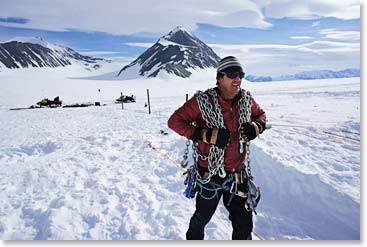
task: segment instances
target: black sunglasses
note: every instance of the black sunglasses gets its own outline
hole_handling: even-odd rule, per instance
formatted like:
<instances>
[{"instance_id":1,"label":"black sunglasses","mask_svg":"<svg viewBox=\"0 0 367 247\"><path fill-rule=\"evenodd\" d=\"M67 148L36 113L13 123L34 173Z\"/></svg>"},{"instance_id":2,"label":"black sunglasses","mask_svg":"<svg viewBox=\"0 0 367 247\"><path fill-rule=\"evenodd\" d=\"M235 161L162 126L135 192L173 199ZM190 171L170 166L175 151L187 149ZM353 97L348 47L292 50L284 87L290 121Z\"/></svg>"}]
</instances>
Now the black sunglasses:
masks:
<instances>
[{"instance_id":1,"label":"black sunglasses","mask_svg":"<svg viewBox=\"0 0 367 247\"><path fill-rule=\"evenodd\" d=\"M228 78L233 79L237 78L238 75L240 79L243 79L245 75L245 73L243 72L221 72L222 75L226 75Z\"/></svg>"}]
</instances>

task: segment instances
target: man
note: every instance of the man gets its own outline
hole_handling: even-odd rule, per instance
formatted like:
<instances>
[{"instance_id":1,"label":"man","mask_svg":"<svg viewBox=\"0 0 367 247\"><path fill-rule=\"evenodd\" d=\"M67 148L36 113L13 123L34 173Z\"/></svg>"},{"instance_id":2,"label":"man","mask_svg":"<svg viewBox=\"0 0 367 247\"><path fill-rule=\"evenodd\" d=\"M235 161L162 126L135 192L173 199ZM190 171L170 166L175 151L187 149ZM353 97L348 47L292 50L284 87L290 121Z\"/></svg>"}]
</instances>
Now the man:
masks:
<instances>
[{"instance_id":1,"label":"man","mask_svg":"<svg viewBox=\"0 0 367 247\"><path fill-rule=\"evenodd\" d=\"M246 194L248 190L247 182L249 177L245 172L246 144L265 130L266 115L250 94L241 88L241 81L245 74L241 65L235 57L230 56L222 59L217 66L217 87L198 93L172 114L168 121L168 126L179 134L192 140L197 145L193 145L197 159L194 171L195 189L198 193L196 197L196 210L190 221L189 229L186 234L186 239L204 239L204 228L214 214L222 195L224 204L229 213L229 218L233 225L232 239L250 239L253 226L252 217L252 210L247 207Z\"/></svg>"}]
</instances>

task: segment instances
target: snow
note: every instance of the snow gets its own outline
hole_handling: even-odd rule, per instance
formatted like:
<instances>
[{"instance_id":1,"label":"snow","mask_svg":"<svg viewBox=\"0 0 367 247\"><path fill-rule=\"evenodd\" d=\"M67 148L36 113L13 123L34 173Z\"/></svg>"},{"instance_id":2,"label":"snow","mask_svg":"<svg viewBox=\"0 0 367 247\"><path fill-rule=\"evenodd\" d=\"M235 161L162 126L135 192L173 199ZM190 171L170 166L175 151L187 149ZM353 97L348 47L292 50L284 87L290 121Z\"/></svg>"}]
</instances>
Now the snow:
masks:
<instances>
[{"instance_id":1,"label":"snow","mask_svg":"<svg viewBox=\"0 0 367 247\"><path fill-rule=\"evenodd\" d=\"M181 26L179 26L175 27L170 33L170 36L173 36L175 33L180 32L184 32L190 35L191 36L193 35L185 28Z\"/></svg>"},{"instance_id":2,"label":"snow","mask_svg":"<svg viewBox=\"0 0 367 247\"><path fill-rule=\"evenodd\" d=\"M157 42L158 43L162 45L163 46L167 46L164 49L168 48L168 46L177 46L181 49L186 49L186 47L196 47L194 46L186 45L177 43L170 40L168 39L171 38L171 35L167 35L169 36L164 36L160 38ZM195 40L190 37L190 38L193 42L198 43Z\"/></svg>"},{"instance_id":3,"label":"snow","mask_svg":"<svg viewBox=\"0 0 367 247\"><path fill-rule=\"evenodd\" d=\"M5 43L14 41L26 43L38 44L45 47L49 47L47 46L51 44L50 43L44 40L40 37L24 36L19 36L17 37L13 37L13 38L9 40L4 42Z\"/></svg>"},{"instance_id":4,"label":"snow","mask_svg":"<svg viewBox=\"0 0 367 247\"><path fill-rule=\"evenodd\" d=\"M165 46L165 48L171 45L172 46L183 46L180 44L178 44L174 42L168 40L164 38L160 38L158 41L158 43L162 45L163 46Z\"/></svg>"},{"instance_id":5,"label":"snow","mask_svg":"<svg viewBox=\"0 0 367 247\"><path fill-rule=\"evenodd\" d=\"M136 79L140 77L140 71L142 66L138 63L137 63L132 66L129 67L123 71L121 75L117 76L115 76L121 80L122 79L130 80L128 79Z\"/></svg>"},{"instance_id":6,"label":"snow","mask_svg":"<svg viewBox=\"0 0 367 247\"><path fill-rule=\"evenodd\" d=\"M61 53L63 53L67 52L65 48L62 46L54 44L51 43L46 41L40 37L36 36L37 37L27 36L17 36L19 37L15 37L5 42L10 42L15 41L19 42L28 43L37 44L55 51L57 51Z\"/></svg>"},{"instance_id":7,"label":"snow","mask_svg":"<svg viewBox=\"0 0 367 247\"><path fill-rule=\"evenodd\" d=\"M187 140L167 128L167 120L174 110L184 103L186 93L192 96L196 90L204 90L215 85L215 69L193 71L193 75L188 79L173 77L108 81L77 78L93 74L71 66L66 68L36 68L2 71L0 75L0 202L0 239L9 240L44 239L97 239L101 240L114 239L140 240L169 239L177 240L184 239L190 217L195 209L195 201L185 198L182 171L178 166ZM256 232L266 239L360 239L360 78L334 79L256 83L243 82L242 88L250 90L255 99L264 109L273 127L251 143L252 170L256 183L261 187L262 197L257 210L258 215L254 216ZM221 204L206 229L206 239L231 239L231 225L226 211ZM52 98L59 96L63 103L88 102L99 101L106 106L97 107L41 109L10 111L11 107L27 107L45 97ZM114 104L114 100L120 96L120 92L136 96L137 102L123 105ZM145 107L147 90L149 88L152 114ZM161 130L169 134L162 136Z\"/></svg>"}]
</instances>

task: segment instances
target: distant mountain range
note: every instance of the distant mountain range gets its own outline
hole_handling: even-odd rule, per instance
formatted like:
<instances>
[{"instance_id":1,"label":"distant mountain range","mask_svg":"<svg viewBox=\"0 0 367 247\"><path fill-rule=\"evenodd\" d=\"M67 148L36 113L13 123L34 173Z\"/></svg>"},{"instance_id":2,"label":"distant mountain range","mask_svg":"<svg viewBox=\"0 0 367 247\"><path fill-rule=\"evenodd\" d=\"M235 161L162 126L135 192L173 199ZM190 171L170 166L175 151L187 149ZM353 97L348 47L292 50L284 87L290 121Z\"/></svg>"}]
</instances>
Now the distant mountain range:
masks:
<instances>
[{"instance_id":1,"label":"distant mountain range","mask_svg":"<svg viewBox=\"0 0 367 247\"><path fill-rule=\"evenodd\" d=\"M275 77L267 76L257 76L249 75L244 78L248 81L257 82L279 81L290 80L308 80L319 79L338 78L359 77L360 77L360 70L358 69L344 69L346 70L335 71L329 70L307 71L290 75L283 75Z\"/></svg>"},{"instance_id":2,"label":"distant mountain range","mask_svg":"<svg viewBox=\"0 0 367 247\"><path fill-rule=\"evenodd\" d=\"M4 43L0 43L0 68L16 69L32 67L62 67L75 64L82 65L85 69L94 70L100 68L102 62L107 62L109 61L99 58L94 58L82 55L70 48L50 43L39 37L24 37L26 38L19 37Z\"/></svg>"},{"instance_id":3,"label":"distant mountain range","mask_svg":"<svg viewBox=\"0 0 367 247\"><path fill-rule=\"evenodd\" d=\"M216 68L220 58L212 49L185 29L179 26L174 29L166 35L159 38L157 42L129 64L123 67L121 70L94 77L97 79L111 79L118 80L155 77L164 74L169 74L184 78L188 78L194 70L199 70L209 68ZM100 58L95 58L82 55L70 48L50 43L39 37L18 37L4 43L0 43L0 72L4 69L18 69L32 67L56 67L67 66L76 64L87 70L97 70L104 64L111 61ZM307 71L295 74L288 74L274 77L270 76L263 76L247 75L245 79L252 82L282 81L285 80L305 80L335 78L360 77L360 69L346 69L338 71L327 70Z\"/></svg>"},{"instance_id":4,"label":"distant mountain range","mask_svg":"<svg viewBox=\"0 0 367 247\"><path fill-rule=\"evenodd\" d=\"M185 78L192 76L190 70L210 68L216 68L217 64L221 58L208 46L184 28L179 26L162 37L152 46L143 53L136 59L124 67L116 74L115 79L133 79L143 77L155 77L163 72ZM326 70L312 71L308 71L290 75L284 75L275 77L267 76L260 76L248 75L245 79L252 82L281 81L284 80L306 80L331 78L360 77L360 69L346 69L339 71Z\"/></svg>"},{"instance_id":5,"label":"distant mountain range","mask_svg":"<svg viewBox=\"0 0 367 247\"><path fill-rule=\"evenodd\" d=\"M190 69L194 69L216 68L217 64L220 60L220 57L208 46L184 28L178 26L166 35L162 37L152 46L148 49L136 59L121 69L117 75L118 78L125 79L131 79L141 77L154 77L163 72L185 78L189 77L191 74Z\"/></svg>"}]
</instances>

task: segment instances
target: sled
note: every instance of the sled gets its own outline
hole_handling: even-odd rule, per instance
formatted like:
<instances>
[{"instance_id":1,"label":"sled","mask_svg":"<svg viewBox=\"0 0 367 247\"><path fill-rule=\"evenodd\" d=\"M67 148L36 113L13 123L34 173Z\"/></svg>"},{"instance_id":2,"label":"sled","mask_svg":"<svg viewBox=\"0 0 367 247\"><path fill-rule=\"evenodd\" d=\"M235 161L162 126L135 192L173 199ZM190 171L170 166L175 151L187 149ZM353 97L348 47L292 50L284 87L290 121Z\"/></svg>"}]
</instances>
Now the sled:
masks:
<instances>
[{"instance_id":1,"label":"sled","mask_svg":"<svg viewBox=\"0 0 367 247\"><path fill-rule=\"evenodd\" d=\"M83 107L87 107L95 105L92 103L76 103L74 104L64 105L63 108L72 108Z\"/></svg>"},{"instance_id":2,"label":"sled","mask_svg":"<svg viewBox=\"0 0 367 247\"><path fill-rule=\"evenodd\" d=\"M33 106L27 107L14 108L10 108L10 110L23 110L34 109L38 109L43 108L45 107L37 106L31 105Z\"/></svg>"}]
</instances>

